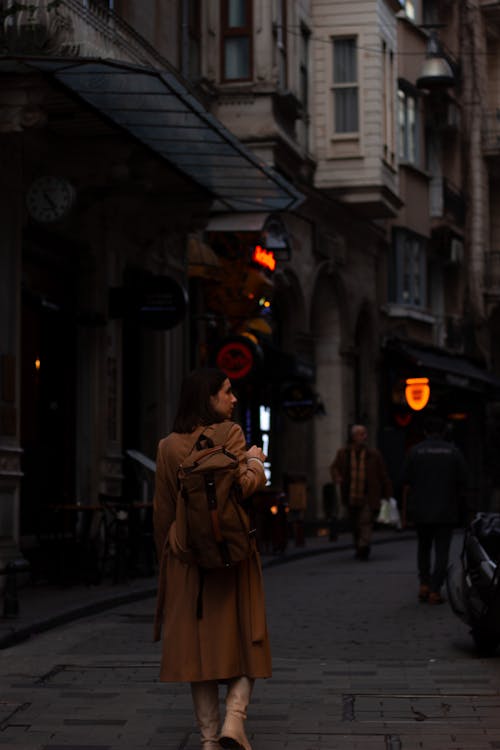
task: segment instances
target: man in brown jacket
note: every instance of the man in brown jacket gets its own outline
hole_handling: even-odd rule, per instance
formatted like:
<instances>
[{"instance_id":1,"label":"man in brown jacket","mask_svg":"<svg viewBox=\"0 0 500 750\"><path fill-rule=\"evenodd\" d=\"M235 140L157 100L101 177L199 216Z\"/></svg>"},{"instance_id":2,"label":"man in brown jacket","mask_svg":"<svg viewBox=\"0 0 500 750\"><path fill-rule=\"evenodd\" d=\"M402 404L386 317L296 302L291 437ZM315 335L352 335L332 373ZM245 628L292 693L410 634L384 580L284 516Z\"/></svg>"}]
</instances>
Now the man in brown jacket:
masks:
<instances>
[{"instance_id":1,"label":"man in brown jacket","mask_svg":"<svg viewBox=\"0 0 500 750\"><path fill-rule=\"evenodd\" d=\"M330 468L333 481L339 485L342 502L348 510L352 528L357 558L366 561L369 557L374 518L380 507L381 498L389 498L392 494L392 485L381 455L378 451L367 447L368 432L366 426L357 424L351 427L351 441L346 447L339 449Z\"/></svg>"}]
</instances>

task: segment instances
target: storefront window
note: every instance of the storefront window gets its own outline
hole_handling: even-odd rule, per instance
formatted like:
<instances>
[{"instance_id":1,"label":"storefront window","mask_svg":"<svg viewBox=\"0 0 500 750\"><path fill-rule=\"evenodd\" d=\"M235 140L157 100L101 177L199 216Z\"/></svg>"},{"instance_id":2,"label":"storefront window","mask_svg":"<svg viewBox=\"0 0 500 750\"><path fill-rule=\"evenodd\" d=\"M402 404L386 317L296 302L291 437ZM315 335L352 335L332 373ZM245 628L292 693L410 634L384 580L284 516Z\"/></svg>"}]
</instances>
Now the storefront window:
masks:
<instances>
[{"instance_id":1,"label":"storefront window","mask_svg":"<svg viewBox=\"0 0 500 750\"><path fill-rule=\"evenodd\" d=\"M271 408L261 405L259 409L260 428L262 439L262 448L267 457L268 457L264 464L264 468L268 484L271 482L271 463L269 459L270 443L271 417Z\"/></svg>"}]
</instances>

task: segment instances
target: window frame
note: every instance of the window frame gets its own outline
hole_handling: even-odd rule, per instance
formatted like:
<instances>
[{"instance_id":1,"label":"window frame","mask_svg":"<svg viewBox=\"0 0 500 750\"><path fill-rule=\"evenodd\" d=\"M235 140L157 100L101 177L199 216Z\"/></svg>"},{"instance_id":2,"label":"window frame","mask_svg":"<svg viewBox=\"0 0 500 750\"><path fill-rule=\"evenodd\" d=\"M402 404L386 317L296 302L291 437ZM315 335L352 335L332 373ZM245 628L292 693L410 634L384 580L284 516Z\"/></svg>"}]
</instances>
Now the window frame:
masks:
<instances>
[{"instance_id":1,"label":"window frame","mask_svg":"<svg viewBox=\"0 0 500 750\"><path fill-rule=\"evenodd\" d=\"M221 68L221 83L233 83L244 82L253 80L253 4L252 0L242 0L246 7L246 25L241 27L232 27L228 26L229 5L230 0L222 0L220 8L221 12L220 19L220 46ZM248 77L227 78L225 73L226 65L226 41L230 39L239 39L248 38Z\"/></svg>"},{"instance_id":2,"label":"window frame","mask_svg":"<svg viewBox=\"0 0 500 750\"><path fill-rule=\"evenodd\" d=\"M332 137L335 139L346 139L359 138L361 134L360 90L360 71L359 48L359 36L356 34L344 34L331 37L331 83L330 88L331 92L330 105L332 120ZM356 129L346 130L336 130L336 93L349 89L354 89L356 94ZM353 81L336 81L335 58L335 44L344 41L354 41L356 77Z\"/></svg>"},{"instance_id":3,"label":"window frame","mask_svg":"<svg viewBox=\"0 0 500 750\"><path fill-rule=\"evenodd\" d=\"M398 161L403 164L408 164L418 168L421 163L421 150L420 145L421 125L419 107L419 94L414 88L408 85L403 81L399 80L397 94L397 145ZM408 105L411 100L414 104L414 121L413 126L409 121L409 109ZM412 144L410 138L413 133L413 149L411 148ZM404 115L404 121L402 122L401 115L402 111Z\"/></svg>"},{"instance_id":4,"label":"window frame","mask_svg":"<svg viewBox=\"0 0 500 750\"><path fill-rule=\"evenodd\" d=\"M304 23L300 23L300 41L299 64L299 95L303 113L303 118L309 118L310 90L310 47L311 31Z\"/></svg>"},{"instance_id":5,"label":"window frame","mask_svg":"<svg viewBox=\"0 0 500 750\"><path fill-rule=\"evenodd\" d=\"M287 90L288 84L288 43L287 39L288 35L287 28L287 0L277 0L276 12L277 11L276 21L274 25L274 39L276 55L276 62L278 74L278 89L283 92Z\"/></svg>"},{"instance_id":6,"label":"window frame","mask_svg":"<svg viewBox=\"0 0 500 750\"><path fill-rule=\"evenodd\" d=\"M179 67L183 76L188 80L196 81L200 79L202 74L202 38L201 17L202 13L201 0L194 0L196 4L196 10L195 17L191 14L192 4L193 0L180 0L179 5L180 44L179 51L180 63ZM198 65L196 70L192 69L193 61L193 57L191 53L194 44L197 48Z\"/></svg>"},{"instance_id":7,"label":"window frame","mask_svg":"<svg viewBox=\"0 0 500 750\"><path fill-rule=\"evenodd\" d=\"M391 260L389 267L389 296L391 303L413 309L426 310L428 303L427 298L428 288L427 256L428 242L425 237L402 227L394 227L392 235ZM407 250L407 242L418 249L418 277L420 298L416 301L415 276L410 272L408 280L405 279L406 271L406 259L404 255ZM413 259L410 254L409 262L413 264ZM407 288L409 292L409 297L405 296Z\"/></svg>"}]
</instances>

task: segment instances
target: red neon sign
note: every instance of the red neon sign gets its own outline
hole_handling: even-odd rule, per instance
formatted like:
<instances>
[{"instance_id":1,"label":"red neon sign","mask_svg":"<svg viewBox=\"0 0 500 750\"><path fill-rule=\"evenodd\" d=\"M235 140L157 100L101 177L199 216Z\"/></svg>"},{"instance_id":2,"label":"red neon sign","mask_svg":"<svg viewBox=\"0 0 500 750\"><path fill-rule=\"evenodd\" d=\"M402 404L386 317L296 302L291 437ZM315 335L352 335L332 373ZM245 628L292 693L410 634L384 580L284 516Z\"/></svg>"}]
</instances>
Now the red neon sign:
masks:
<instances>
[{"instance_id":1,"label":"red neon sign","mask_svg":"<svg viewBox=\"0 0 500 750\"><path fill-rule=\"evenodd\" d=\"M251 348L243 342L237 341L232 341L223 345L216 356L216 365L232 379L235 380L240 379L249 374L253 367L254 363L254 357Z\"/></svg>"},{"instance_id":2,"label":"red neon sign","mask_svg":"<svg viewBox=\"0 0 500 750\"><path fill-rule=\"evenodd\" d=\"M257 245L254 249L252 257L252 261L270 270L270 271L274 271L276 266L276 260L272 251L269 251L259 245Z\"/></svg>"}]
</instances>

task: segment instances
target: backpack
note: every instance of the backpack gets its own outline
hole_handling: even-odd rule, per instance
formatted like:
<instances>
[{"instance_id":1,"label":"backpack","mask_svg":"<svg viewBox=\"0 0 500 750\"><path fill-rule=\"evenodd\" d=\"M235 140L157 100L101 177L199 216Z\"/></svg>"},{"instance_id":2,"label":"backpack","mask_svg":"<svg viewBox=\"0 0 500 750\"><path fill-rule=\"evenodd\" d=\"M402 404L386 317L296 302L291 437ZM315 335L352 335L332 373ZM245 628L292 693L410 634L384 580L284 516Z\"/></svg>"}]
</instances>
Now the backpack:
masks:
<instances>
[{"instance_id":1,"label":"backpack","mask_svg":"<svg viewBox=\"0 0 500 750\"><path fill-rule=\"evenodd\" d=\"M178 488L176 511L176 534L179 545L183 552L180 559L198 565L200 569L210 569L233 566L250 556L253 536L248 515L242 506L242 490L238 480L239 459L224 446L233 424L225 422L207 427L197 440L189 454L179 467L177 472Z\"/></svg>"}]
</instances>

